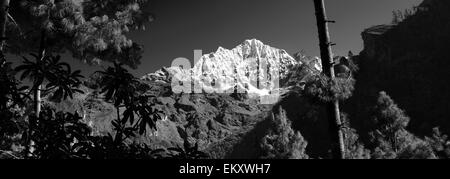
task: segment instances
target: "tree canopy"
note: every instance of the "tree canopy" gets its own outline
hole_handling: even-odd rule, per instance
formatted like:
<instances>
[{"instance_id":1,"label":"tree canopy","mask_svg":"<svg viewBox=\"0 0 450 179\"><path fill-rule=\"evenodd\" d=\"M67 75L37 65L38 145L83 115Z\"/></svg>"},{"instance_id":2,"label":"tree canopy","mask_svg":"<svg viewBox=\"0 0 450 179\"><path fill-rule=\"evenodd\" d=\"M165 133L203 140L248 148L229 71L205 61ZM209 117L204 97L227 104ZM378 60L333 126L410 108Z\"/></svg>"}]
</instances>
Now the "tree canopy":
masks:
<instances>
[{"instance_id":1,"label":"tree canopy","mask_svg":"<svg viewBox=\"0 0 450 179\"><path fill-rule=\"evenodd\" d=\"M61 53L67 51L71 53L74 57L91 64L95 64L103 61L123 63L135 69L140 64L140 60L143 49L142 45L133 42L126 34L132 30L141 29L145 29L145 23L152 20L152 15L144 10L148 0L38 0L34 1L24 0L17 0L10 3L7 37L8 37L6 51L10 53L21 54L37 50L39 46L42 31L45 31L46 38L46 42L45 46L48 51Z\"/></svg>"}]
</instances>

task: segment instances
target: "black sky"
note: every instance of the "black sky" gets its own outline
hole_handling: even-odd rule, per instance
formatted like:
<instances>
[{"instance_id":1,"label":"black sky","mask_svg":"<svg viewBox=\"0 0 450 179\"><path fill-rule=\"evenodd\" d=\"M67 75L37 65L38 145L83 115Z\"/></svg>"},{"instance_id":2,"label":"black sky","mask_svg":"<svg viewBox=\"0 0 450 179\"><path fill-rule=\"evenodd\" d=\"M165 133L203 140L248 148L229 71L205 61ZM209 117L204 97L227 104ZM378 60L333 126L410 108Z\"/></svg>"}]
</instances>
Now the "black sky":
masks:
<instances>
[{"instance_id":1,"label":"black sky","mask_svg":"<svg viewBox=\"0 0 450 179\"><path fill-rule=\"evenodd\" d=\"M178 57L183 57L193 60L193 49L202 49L204 53L209 53L214 51L220 46L231 49L248 39L256 38L271 46L287 50L291 54L302 50L312 56L317 56L319 53L313 2L312 0L154 0L150 10L156 15L156 20L148 25L146 31L132 32L129 36L135 41L144 45L145 51L141 65L134 72L138 77L155 71L164 66L170 66L172 60ZM332 41L338 44L334 48L335 55L346 55L349 49L358 54L362 49L362 40L360 34L364 29L374 25L389 23L392 18L392 10L411 8L422 0L325 0L329 18L338 22L330 26ZM93 68L85 65L77 65L91 72Z\"/></svg>"}]
</instances>

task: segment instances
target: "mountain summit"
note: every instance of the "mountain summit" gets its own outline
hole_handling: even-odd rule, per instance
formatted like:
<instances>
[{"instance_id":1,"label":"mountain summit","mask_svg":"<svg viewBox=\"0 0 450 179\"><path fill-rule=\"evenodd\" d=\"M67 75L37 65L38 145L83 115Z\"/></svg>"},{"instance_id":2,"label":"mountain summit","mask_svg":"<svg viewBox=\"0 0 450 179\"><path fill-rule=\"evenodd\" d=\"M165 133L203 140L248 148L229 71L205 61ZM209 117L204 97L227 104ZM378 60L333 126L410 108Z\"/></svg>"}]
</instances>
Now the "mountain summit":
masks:
<instances>
[{"instance_id":1,"label":"mountain summit","mask_svg":"<svg viewBox=\"0 0 450 179\"><path fill-rule=\"evenodd\" d=\"M143 77L143 79L153 81L160 81L175 84L174 81L183 82L191 82L194 86L193 93L209 92L226 93L232 93L237 91L259 96L269 95L273 90L277 90L280 86L280 81L285 81L288 76L291 69L302 64L302 62L296 60L292 57L284 50L272 47L256 39L251 39L244 42L231 50L219 47L217 51L213 53L206 54L195 60L194 66L189 69L184 69L177 66L162 69L154 73L149 74Z\"/></svg>"}]
</instances>

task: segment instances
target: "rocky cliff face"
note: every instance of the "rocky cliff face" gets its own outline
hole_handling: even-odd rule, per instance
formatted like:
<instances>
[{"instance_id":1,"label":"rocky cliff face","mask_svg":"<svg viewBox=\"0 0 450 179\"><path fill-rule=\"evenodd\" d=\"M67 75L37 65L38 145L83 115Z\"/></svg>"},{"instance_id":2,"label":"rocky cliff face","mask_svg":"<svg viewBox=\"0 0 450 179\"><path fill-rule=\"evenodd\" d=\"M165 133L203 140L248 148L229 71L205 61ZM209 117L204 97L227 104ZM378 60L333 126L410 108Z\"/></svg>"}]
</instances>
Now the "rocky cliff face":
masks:
<instances>
[{"instance_id":1,"label":"rocky cliff face","mask_svg":"<svg viewBox=\"0 0 450 179\"><path fill-rule=\"evenodd\" d=\"M450 85L447 78L450 74L449 44L450 40L450 1L428 0L415 9L415 13L409 16L403 21L398 24L376 26L365 30L362 34L364 42L364 49L356 59L361 71L356 77L356 83L354 95L347 104L345 110L349 112L356 127L362 131L367 127L364 121L368 121L369 111L367 107L375 97L378 91L386 91L411 117L410 130L421 135L430 134L432 127L441 126L448 134L450 127L448 119L448 112L450 108Z\"/></svg>"}]
</instances>

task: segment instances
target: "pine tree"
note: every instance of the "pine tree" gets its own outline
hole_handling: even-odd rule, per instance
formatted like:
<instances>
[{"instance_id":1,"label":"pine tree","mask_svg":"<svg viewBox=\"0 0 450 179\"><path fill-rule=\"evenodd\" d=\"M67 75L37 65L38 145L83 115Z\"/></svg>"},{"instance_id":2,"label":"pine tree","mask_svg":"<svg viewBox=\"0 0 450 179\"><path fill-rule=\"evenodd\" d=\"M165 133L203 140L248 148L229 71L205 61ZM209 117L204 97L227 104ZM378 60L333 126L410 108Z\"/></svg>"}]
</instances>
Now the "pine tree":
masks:
<instances>
[{"instance_id":1,"label":"pine tree","mask_svg":"<svg viewBox=\"0 0 450 179\"><path fill-rule=\"evenodd\" d=\"M433 149L434 153L440 158L445 159L449 159L450 157L450 140L449 140L447 135L442 134L439 128L434 128L433 131L433 133L431 137L426 137L426 141L430 144Z\"/></svg>"},{"instance_id":2,"label":"pine tree","mask_svg":"<svg viewBox=\"0 0 450 179\"><path fill-rule=\"evenodd\" d=\"M27 53L40 48L39 40L43 31L46 37L45 49L50 52L57 53L68 51L75 57L89 63L98 63L102 61L121 62L131 67L136 68L142 55L142 46L131 41L126 35L130 31L136 29L144 29L144 24L150 20L151 15L143 10L145 4L146 6L146 0L57 0L41 0L37 1L19 0L11 1L10 8L10 13L17 23L17 26L9 27L7 34L10 38L7 42L8 47L7 52L19 54Z\"/></svg>"},{"instance_id":3,"label":"pine tree","mask_svg":"<svg viewBox=\"0 0 450 179\"><path fill-rule=\"evenodd\" d=\"M349 120L347 114L343 113L342 114L341 119L342 119L345 126L345 129L343 130L344 134L344 139L346 150L346 154L345 158L348 159L369 159L371 158L370 154L370 150L366 149L364 145L359 141L359 135L358 135L356 130L350 127Z\"/></svg>"},{"instance_id":4,"label":"pine tree","mask_svg":"<svg viewBox=\"0 0 450 179\"><path fill-rule=\"evenodd\" d=\"M299 132L295 132L291 127L291 123L287 117L285 112L280 106L279 112L276 116L272 114L271 119L272 124L273 128L269 132L262 140L261 146L263 150L263 154L262 158L283 159L308 159L309 157L306 153L307 142Z\"/></svg>"},{"instance_id":5,"label":"pine tree","mask_svg":"<svg viewBox=\"0 0 450 179\"><path fill-rule=\"evenodd\" d=\"M428 159L436 157L428 143L421 139L415 136L406 129L410 120L403 110L398 107L386 92L380 92L379 95L376 106L374 107L371 121L373 122L373 128L370 134L372 138L372 142L376 145L373 154L374 158L392 159L399 158L407 158L411 159L418 158L424 158Z\"/></svg>"}]
</instances>

